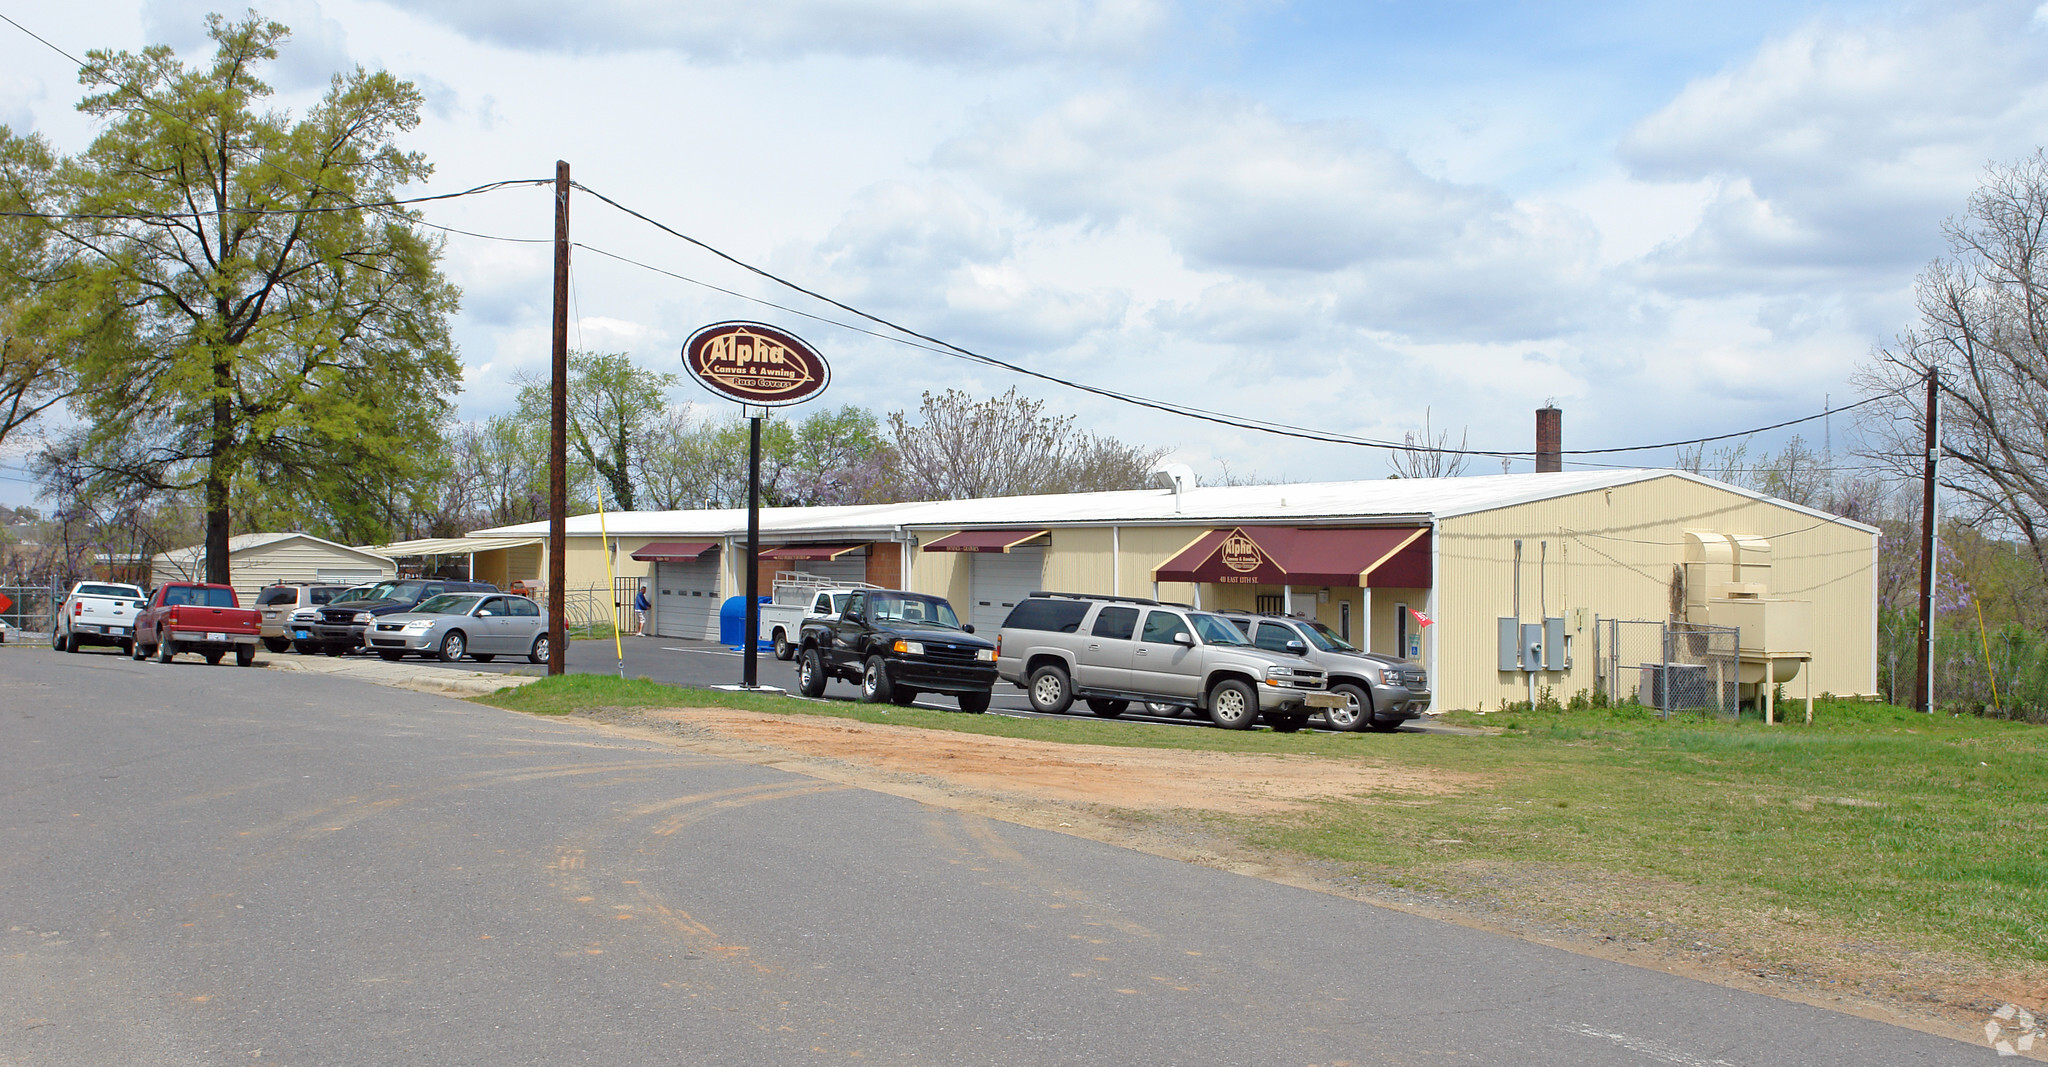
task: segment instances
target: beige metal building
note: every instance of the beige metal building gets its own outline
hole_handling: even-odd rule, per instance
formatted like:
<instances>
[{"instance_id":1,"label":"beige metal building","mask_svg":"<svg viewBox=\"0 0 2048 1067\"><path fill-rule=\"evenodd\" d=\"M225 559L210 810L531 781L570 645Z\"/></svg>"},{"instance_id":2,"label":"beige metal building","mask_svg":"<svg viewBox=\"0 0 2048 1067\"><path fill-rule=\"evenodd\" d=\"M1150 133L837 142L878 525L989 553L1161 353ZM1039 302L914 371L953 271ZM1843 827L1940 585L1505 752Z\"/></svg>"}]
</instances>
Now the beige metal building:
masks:
<instances>
[{"instance_id":1,"label":"beige metal building","mask_svg":"<svg viewBox=\"0 0 2048 1067\"><path fill-rule=\"evenodd\" d=\"M763 509L761 591L766 594L776 571L802 570L945 595L980 632L991 633L1018 598L1034 588L1156 597L1204 607L1306 612L1368 650L1421 660L1431 670L1439 708L1495 708L1545 689L1561 701L1594 688L1614 649L1593 649L1603 621L1615 619L1742 627L1742 681L1777 680L1790 693L1875 694L1877 529L1671 469L1621 470L1310 484L1196 488L840 507ZM619 578L650 583L658 634L715 638L718 604L744 590L744 510L610 514L610 544L600 543L597 515L571 518L566 563L570 589L605 587L607 553ZM544 538L545 522L478 532L477 538ZM546 573L543 546L532 577Z\"/></svg>"},{"instance_id":2,"label":"beige metal building","mask_svg":"<svg viewBox=\"0 0 2048 1067\"><path fill-rule=\"evenodd\" d=\"M230 582L244 606L253 604L256 593L268 585L293 582L353 585L391 577L397 572L393 559L369 550L354 548L303 533L242 534L229 538ZM152 561L151 584L167 581L203 581L205 573L204 545L195 545L156 555Z\"/></svg>"}]
</instances>

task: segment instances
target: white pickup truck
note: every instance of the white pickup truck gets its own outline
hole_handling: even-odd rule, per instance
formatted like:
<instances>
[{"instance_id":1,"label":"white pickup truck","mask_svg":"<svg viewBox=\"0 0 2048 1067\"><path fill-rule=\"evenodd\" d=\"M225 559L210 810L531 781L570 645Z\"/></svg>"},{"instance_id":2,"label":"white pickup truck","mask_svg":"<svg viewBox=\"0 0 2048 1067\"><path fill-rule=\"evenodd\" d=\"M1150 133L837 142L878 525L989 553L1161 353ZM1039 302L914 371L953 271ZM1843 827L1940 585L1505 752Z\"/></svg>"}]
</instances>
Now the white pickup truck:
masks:
<instances>
[{"instance_id":1,"label":"white pickup truck","mask_svg":"<svg viewBox=\"0 0 2048 1067\"><path fill-rule=\"evenodd\" d=\"M837 615L843 608L849 595L855 590L879 588L864 582L849 582L796 572L782 572L775 576L771 602L759 606L759 640L771 643L776 659L787 661L794 658L804 622L808 619Z\"/></svg>"},{"instance_id":2,"label":"white pickup truck","mask_svg":"<svg viewBox=\"0 0 2048 1067\"><path fill-rule=\"evenodd\" d=\"M121 583L84 581L77 583L59 607L51 636L52 647L57 651L80 652L85 645L114 645L129 653L133 646L135 617L145 605L146 594L139 586Z\"/></svg>"}]
</instances>

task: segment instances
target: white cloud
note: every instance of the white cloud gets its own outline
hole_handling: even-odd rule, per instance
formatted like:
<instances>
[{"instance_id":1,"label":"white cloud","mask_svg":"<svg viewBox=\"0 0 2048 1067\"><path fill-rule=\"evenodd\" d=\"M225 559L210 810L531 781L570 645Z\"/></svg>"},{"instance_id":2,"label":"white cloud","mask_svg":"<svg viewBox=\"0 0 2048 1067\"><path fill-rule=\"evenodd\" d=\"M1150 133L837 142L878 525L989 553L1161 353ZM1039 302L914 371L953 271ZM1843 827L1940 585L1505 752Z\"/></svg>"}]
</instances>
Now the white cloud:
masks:
<instances>
[{"instance_id":1,"label":"white cloud","mask_svg":"<svg viewBox=\"0 0 2048 1067\"><path fill-rule=\"evenodd\" d=\"M1939 250L1937 222L1959 210L1989 161L2014 158L2048 139L2048 38L2034 22L2031 4L2003 2L1942 6L1860 24L1821 19L1762 45L1747 62L1692 84L1630 131L1620 146L1621 157L1638 176L1658 182L1715 182L1716 192L1696 232L1662 249L1648 264L1658 285L1699 292L1888 286L1898 270L1911 271Z\"/></svg>"},{"instance_id":2,"label":"white cloud","mask_svg":"<svg viewBox=\"0 0 2048 1067\"><path fill-rule=\"evenodd\" d=\"M611 52L670 48L698 60L721 61L782 58L819 53L858 56L900 56L938 63L966 63L1046 57L1070 58L1132 53L1154 40L1168 22L1165 0L688 0L596 0L572 6L533 0L428 0L404 5L408 11L445 22L468 35L502 45L538 51Z\"/></svg>"}]
</instances>

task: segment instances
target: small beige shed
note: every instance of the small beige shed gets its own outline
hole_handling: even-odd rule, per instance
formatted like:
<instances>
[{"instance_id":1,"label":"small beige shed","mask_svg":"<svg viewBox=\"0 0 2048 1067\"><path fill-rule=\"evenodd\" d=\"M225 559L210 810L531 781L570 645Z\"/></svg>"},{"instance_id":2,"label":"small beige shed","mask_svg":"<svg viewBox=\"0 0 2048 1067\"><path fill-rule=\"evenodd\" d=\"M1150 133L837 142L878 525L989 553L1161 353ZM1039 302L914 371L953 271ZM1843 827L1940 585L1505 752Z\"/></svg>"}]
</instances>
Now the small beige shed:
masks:
<instances>
[{"instance_id":1,"label":"small beige shed","mask_svg":"<svg viewBox=\"0 0 2048 1067\"><path fill-rule=\"evenodd\" d=\"M282 583L358 584L394 577L398 567L393 559L303 533L258 533L230 537L230 582L244 606L253 604L256 593L266 586ZM195 545L156 555L152 561L151 582L203 580L205 572L204 545Z\"/></svg>"}]
</instances>

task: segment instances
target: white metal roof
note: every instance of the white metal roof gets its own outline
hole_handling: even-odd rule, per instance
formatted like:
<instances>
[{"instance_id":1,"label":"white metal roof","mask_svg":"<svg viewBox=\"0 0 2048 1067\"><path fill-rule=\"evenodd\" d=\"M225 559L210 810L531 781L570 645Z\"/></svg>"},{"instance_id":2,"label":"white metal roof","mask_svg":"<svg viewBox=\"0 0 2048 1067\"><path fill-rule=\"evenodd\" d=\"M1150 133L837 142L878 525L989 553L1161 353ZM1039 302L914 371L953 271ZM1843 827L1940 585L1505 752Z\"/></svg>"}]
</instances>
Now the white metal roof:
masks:
<instances>
[{"instance_id":1,"label":"white metal roof","mask_svg":"<svg viewBox=\"0 0 2048 1067\"><path fill-rule=\"evenodd\" d=\"M764 535L796 539L867 534L880 537L893 530L1016 526L1187 525L1264 522L1404 521L1419 522L1470 514L1666 477L1679 477L1875 533L1873 528L1691 474L1668 469L1627 469L1463 477L1191 488L1180 494L1161 489L848 506L762 508L761 527ZM604 525L612 537L721 537L745 534L746 509L608 513ZM544 521L477 531L473 536L546 537L549 523ZM600 533L599 515L570 516L566 528L571 536L594 536Z\"/></svg>"},{"instance_id":2,"label":"white metal roof","mask_svg":"<svg viewBox=\"0 0 2048 1067\"><path fill-rule=\"evenodd\" d=\"M394 562L371 548L356 548L300 532L281 533L256 533L231 536L228 543L230 557L250 550L293 539L301 539L329 547L345 553L366 557L388 564ZM159 553L154 559L175 565L191 567L204 558L206 548L203 543Z\"/></svg>"},{"instance_id":3,"label":"white metal roof","mask_svg":"<svg viewBox=\"0 0 2048 1067\"><path fill-rule=\"evenodd\" d=\"M517 547L539 543L545 539L545 523L541 536L509 537L485 537L425 538L368 547L367 551L394 558L403 557L469 554L476 552Z\"/></svg>"}]
</instances>

